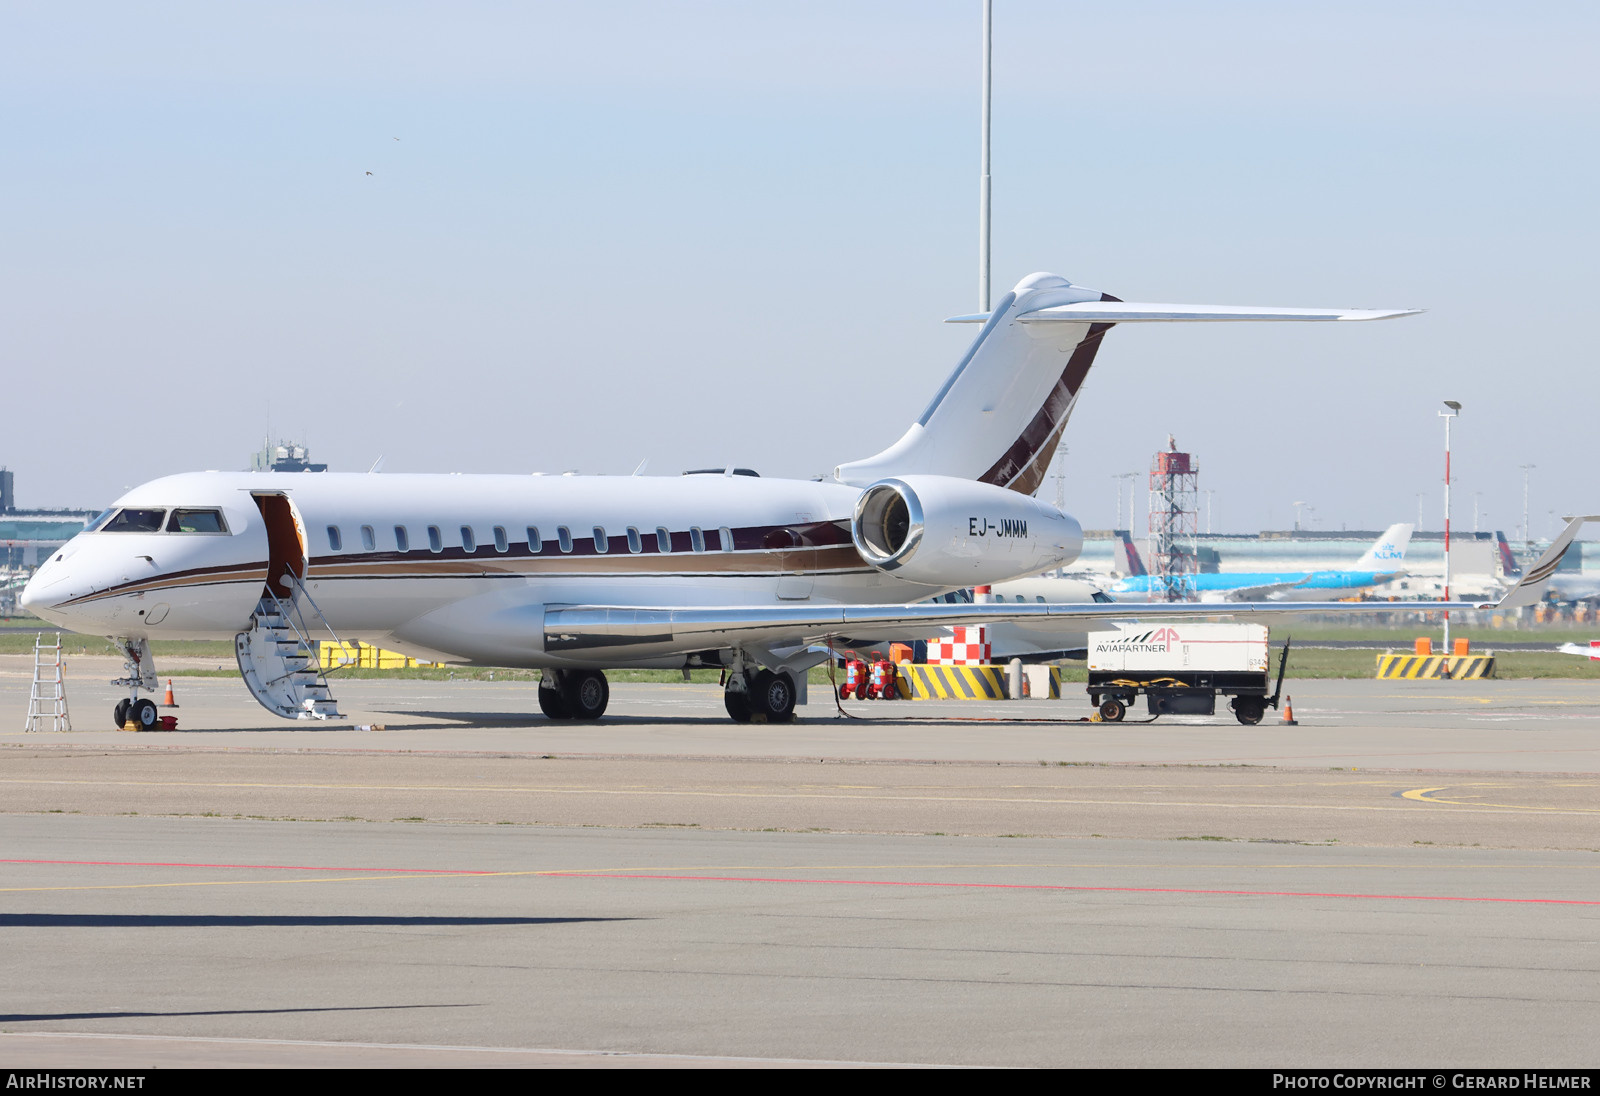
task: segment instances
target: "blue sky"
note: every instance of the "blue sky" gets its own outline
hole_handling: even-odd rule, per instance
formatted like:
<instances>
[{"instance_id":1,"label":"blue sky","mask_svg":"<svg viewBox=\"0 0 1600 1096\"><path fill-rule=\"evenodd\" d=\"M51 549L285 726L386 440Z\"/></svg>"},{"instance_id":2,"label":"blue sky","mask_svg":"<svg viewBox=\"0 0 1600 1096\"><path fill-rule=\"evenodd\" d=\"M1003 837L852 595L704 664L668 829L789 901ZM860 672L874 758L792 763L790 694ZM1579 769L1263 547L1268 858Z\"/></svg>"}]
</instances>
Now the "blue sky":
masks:
<instances>
[{"instance_id":1,"label":"blue sky","mask_svg":"<svg viewBox=\"0 0 1600 1096\"><path fill-rule=\"evenodd\" d=\"M772 475L813 475L897 438L960 354L971 331L938 322L975 307L978 0L949 3L683 4L0 4L0 331L10 409L1 461L16 471L23 505L98 505L136 482L179 470L243 467L263 432L308 439L317 458L354 471L384 453L389 471L630 471L644 458L653 474L737 461ZM1600 386L1592 366L1599 15L1592 5L1384 4L1057 4L996 0L994 284L1048 269L1129 300L1427 307L1425 317L1373 325L1136 328L1109 335L1067 434L1066 507L1091 528L1112 523L1116 473L1144 468L1170 432L1198 457L1220 529L1285 527L1302 499L1316 527L1372 528L1441 514L1441 399L1466 405L1456 428L1456 528L1520 526L1523 464L1533 463L1533 533L1549 534L1552 515L1596 506L1585 445Z\"/></svg>"}]
</instances>

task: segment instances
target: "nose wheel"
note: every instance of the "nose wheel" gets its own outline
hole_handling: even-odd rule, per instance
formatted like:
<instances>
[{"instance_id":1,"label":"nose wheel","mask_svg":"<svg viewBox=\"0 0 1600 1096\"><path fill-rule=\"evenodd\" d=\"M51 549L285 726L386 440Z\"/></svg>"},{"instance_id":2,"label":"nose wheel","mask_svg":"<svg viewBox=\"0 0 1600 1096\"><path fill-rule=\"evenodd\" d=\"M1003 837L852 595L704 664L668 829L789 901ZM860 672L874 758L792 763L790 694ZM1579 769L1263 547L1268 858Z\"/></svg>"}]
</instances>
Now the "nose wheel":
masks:
<instances>
[{"instance_id":1,"label":"nose wheel","mask_svg":"<svg viewBox=\"0 0 1600 1096\"><path fill-rule=\"evenodd\" d=\"M140 730L154 729L159 721L159 713L155 702L139 696L140 692L154 692L159 686L148 644L145 639L133 640L121 639L115 641L125 657L124 667L125 676L110 683L128 690L128 697L118 701L112 710L117 730L124 729L130 721Z\"/></svg>"}]
</instances>

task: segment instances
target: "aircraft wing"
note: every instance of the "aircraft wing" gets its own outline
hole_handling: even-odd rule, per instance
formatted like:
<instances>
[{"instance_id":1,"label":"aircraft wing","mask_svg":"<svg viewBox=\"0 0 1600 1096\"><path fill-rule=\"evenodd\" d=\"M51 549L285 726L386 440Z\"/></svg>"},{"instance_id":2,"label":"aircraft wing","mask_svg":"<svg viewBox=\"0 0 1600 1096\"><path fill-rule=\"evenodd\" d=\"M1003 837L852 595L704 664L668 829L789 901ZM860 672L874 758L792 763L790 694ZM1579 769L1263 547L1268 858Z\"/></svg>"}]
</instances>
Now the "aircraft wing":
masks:
<instances>
[{"instance_id":1,"label":"aircraft wing","mask_svg":"<svg viewBox=\"0 0 1600 1096\"><path fill-rule=\"evenodd\" d=\"M1122 603L921 603L909 605L772 605L703 607L547 606L544 611L543 648L546 653L593 654L604 649L629 659L653 654L744 646L771 647L925 634L936 628L1008 622L1079 625L1095 622L1153 621L1283 615L1438 611L1513 608L1539 600L1543 588L1583 524L1600 517L1574 518L1542 557L1499 602L1453 601L1354 602L1269 601Z\"/></svg>"},{"instance_id":2,"label":"aircraft wing","mask_svg":"<svg viewBox=\"0 0 1600 1096\"><path fill-rule=\"evenodd\" d=\"M874 640L927 633L939 628L1009 622L1074 625L1096 622L1191 620L1221 617L1244 618L1256 614L1442 611L1493 608L1492 604L1462 601L1404 602L1264 602L1239 602L963 604L927 603L881 606L842 605L824 606L800 605L657 608L604 606L546 606L544 617L544 650L548 653L592 654L604 648L626 657L641 657L649 653L755 645L770 647L822 643L831 640Z\"/></svg>"},{"instance_id":3,"label":"aircraft wing","mask_svg":"<svg viewBox=\"0 0 1600 1096\"><path fill-rule=\"evenodd\" d=\"M1550 578L1554 574L1579 531L1587 521L1600 521L1600 515L1565 517L1568 524L1534 565L1526 570L1523 576L1501 600L1496 607L1503 608L1518 608L1536 603L1543 597Z\"/></svg>"}]
</instances>

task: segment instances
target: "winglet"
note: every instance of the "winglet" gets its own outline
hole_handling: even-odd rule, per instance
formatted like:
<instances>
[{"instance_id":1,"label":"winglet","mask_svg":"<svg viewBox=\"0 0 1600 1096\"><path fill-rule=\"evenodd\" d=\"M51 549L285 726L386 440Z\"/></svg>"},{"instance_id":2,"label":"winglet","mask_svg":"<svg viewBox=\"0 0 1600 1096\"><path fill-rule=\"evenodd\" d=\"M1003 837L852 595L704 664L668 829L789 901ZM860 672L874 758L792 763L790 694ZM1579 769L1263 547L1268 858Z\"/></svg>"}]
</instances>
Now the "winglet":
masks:
<instances>
[{"instance_id":1,"label":"winglet","mask_svg":"<svg viewBox=\"0 0 1600 1096\"><path fill-rule=\"evenodd\" d=\"M1527 569L1523 576L1493 608L1502 609L1513 609L1533 604L1542 599L1550 577L1557 569L1580 529L1586 522L1600 521L1600 515L1566 517L1568 525L1533 566Z\"/></svg>"}]
</instances>

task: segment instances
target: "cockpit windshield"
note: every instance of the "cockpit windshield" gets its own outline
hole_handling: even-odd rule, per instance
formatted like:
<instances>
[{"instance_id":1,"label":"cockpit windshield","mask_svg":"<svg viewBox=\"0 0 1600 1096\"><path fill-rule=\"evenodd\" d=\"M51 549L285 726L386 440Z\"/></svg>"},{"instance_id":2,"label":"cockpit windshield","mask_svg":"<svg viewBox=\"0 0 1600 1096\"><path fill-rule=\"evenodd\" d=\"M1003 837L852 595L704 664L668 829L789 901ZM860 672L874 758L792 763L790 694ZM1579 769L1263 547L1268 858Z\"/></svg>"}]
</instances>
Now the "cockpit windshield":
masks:
<instances>
[{"instance_id":1,"label":"cockpit windshield","mask_svg":"<svg viewBox=\"0 0 1600 1096\"><path fill-rule=\"evenodd\" d=\"M193 533L224 533L228 531L221 511L212 509L181 509L174 509L166 526L166 532Z\"/></svg>"},{"instance_id":2,"label":"cockpit windshield","mask_svg":"<svg viewBox=\"0 0 1600 1096\"><path fill-rule=\"evenodd\" d=\"M163 509L123 508L107 521L99 531L111 533L120 532L137 532L148 533L161 531L167 511Z\"/></svg>"},{"instance_id":3,"label":"cockpit windshield","mask_svg":"<svg viewBox=\"0 0 1600 1096\"><path fill-rule=\"evenodd\" d=\"M85 526L85 532L129 533L227 534L229 530L221 509L155 508L114 508L100 514Z\"/></svg>"}]
</instances>

